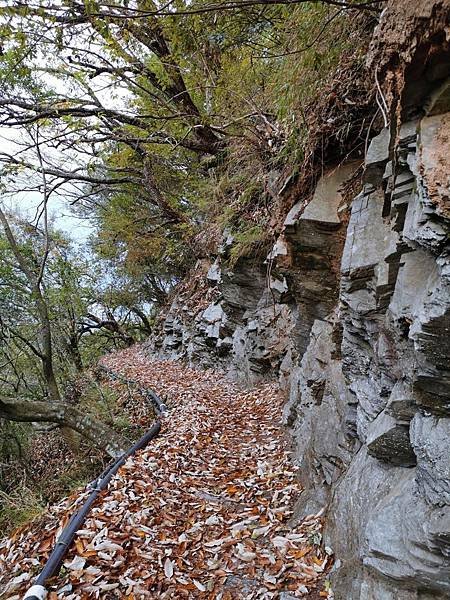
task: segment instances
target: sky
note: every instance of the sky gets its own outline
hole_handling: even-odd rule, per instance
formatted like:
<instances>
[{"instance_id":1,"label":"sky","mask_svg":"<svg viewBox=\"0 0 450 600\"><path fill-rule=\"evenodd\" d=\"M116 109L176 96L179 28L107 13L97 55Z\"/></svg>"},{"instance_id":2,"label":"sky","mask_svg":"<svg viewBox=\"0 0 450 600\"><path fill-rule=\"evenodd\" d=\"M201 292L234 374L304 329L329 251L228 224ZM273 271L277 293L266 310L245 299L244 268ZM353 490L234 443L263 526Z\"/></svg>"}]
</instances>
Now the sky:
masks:
<instances>
[{"instance_id":1,"label":"sky","mask_svg":"<svg viewBox=\"0 0 450 600\"><path fill-rule=\"evenodd\" d=\"M83 244L94 231L93 226L86 219L78 218L70 209L69 202L60 196L52 195L49 202L49 212L54 221L55 226L69 234L74 241ZM131 96L127 87L116 85L112 87L109 77L102 75L91 81L90 86L94 89L96 97L100 100L103 106L116 109L120 107L124 108L128 103ZM29 192L25 193L18 193L6 199L0 195L0 200L6 208L19 211L27 218L32 219L36 212L36 209L42 201L42 196L36 192ZM20 148L15 151L15 140L19 142L19 131L13 128L0 127L0 152L7 152L14 155ZM45 72L35 74L43 83L64 96L67 92L67 82ZM68 161L65 167L70 169L70 156L63 154L59 156L53 155L54 164L58 164L58 159ZM48 64L48 56L37 57L37 63ZM77 89L70 92L83 98L83 90ZM31 160L36 163L36 156ZM70 85L76 85L73 81Z\"/></svg>"},{"instance_id":2,"label":"sky","mask_svg":"<svg viewBox=\"0 0 450 600\"><path fill-rule=\"evenodd\" d=\"M91 224L85 219L80 218L73 214L63 197L54 195L50 197L49 206L49 215L55 226L69 235L76 243L81 244L85 243L94 230ZM9 193L5 196L0 196L0 201L7 210L11 210L19 213L31 221L34 219L37 210L43 199L42 194L34 191L32 192ZM16 147L14 141L15 132L12 128L0 127L0 152L6 152L13 155Z\"/></svg>"}]
</instances>

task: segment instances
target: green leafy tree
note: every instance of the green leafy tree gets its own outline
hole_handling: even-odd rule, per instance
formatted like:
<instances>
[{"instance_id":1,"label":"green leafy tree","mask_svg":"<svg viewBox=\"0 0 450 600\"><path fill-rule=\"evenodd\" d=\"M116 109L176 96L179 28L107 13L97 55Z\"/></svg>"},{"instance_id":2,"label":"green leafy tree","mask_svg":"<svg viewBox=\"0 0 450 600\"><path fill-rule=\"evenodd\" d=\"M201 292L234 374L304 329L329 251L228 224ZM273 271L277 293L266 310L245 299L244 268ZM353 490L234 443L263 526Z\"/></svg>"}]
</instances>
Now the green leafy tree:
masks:
<instances>
[{"instance_id":1,"label":"green leafy tree","mask_svg":"<svg viewBox=\"0 0 450 600\"><path fill-rule=\"evenodd\" d=\"M78 324L77 311L84 312L88 299L76 295L74 285L76 278L60 252L65 241L52 236L49 227L42 233L35 227L23 223L13 222L0 208L0 219L4 233L0 238L0 272L1 276L0 295L0 360L2 364L2 375L0 383L0 418L22 422L52 422L75 431L114 455L126 446L126 442L109 427L81 411L75 406L67 403L61 391L68 360L79 368L81 359L78 346L67 354L63 351L70 346L73 326L77 335L81 334L76 329ZM70 302L69 310L64 309L66 301ZM57 342L62 339L64 344L58 348Z\"/></svg>"},{"instance_id":2,"label":"green leafy tree","mask_svg":"<svg viewBox=\"0 0 450 600\"><path fill-rule=\"evenodd\" d=\"M323 109L325 122L337 120L335 135L328 135L325 148L319 131L313 147L305 141L315 127L313 96L330 83L327 78L347 50L363 47L358 14L375 15L382 3L375 0L297 2L240 0L233 2L178 1L169 7L149 0L108 2L68 1L59 4L46 0L38 3L8 0L0 10L2 49L0 60L0 124L23 131L37 125L41 132L41 161L35 161L25 140L19 153L0 153L5 175L15 179L22 173L47 174L49 189L62 190L93 216L100 227L102 250L123 264L134 261L168 283L185 274L194 260L206 252L198 236L211 222L219 228L230 227L243 237L257 226L267 235L273 206L277 203L288 171L298 171L303 160L311 160L317 169L340 148L353 142L355 152L361 149L359 108L366 98L358 87L346 103L341 102L335 112Z\"/></svg>"}]
</instances>

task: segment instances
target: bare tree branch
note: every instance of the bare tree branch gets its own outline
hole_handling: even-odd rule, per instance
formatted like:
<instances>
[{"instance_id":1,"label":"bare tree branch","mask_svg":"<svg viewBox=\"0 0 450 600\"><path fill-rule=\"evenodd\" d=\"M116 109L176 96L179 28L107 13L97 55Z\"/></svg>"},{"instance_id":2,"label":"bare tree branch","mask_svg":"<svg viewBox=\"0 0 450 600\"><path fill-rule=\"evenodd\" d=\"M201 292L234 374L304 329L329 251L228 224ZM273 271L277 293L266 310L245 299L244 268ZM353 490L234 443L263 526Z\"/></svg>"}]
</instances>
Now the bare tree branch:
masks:
<instances>
[{"instance_id":1,"label":"bare tree branch","mask_svg":"<svg viewBox=\"0 0 450 600\"><path fill-rule=\"evenodd\" d=\"M123 452L130 445L127 441L109 427L73 406L62 403L53 403L37 401L29 401L25 399L13 399L0 397L0 418L21 422L36 422L55 423L62 427L69 427L93 443L106 451L110 456L115 457Z\"/></svg>"}]
</instances>

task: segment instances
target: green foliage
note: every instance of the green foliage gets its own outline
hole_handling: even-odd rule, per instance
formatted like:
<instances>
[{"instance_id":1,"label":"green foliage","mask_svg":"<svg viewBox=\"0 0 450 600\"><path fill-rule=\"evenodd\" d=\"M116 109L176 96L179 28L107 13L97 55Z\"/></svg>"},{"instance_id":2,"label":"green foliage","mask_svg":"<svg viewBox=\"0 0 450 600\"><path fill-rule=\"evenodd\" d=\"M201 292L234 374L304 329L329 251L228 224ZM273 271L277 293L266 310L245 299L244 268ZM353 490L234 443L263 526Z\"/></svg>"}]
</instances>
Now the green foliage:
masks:
<instances>
[{"instance_id":1,"label":"green foliage","mask_svg":"<svg viewBox=\"0 0 450 600\"><path fill-rule=\"evenodd\" d=\"M0 73L11 90L26 90L33 99L47 99L68 113L42 118L39 125L56 135L63 127L70 149L87 155L85 134L78 134L83 106L105 101L95 91L107 80L109 94L119 100L113 106L127 105L111 121L104 115L82 120L91 130L90 141L98 134L103 143L92 142L95 151L86 160L87 174L119 178L126 172L135 180L119 187L85 190L94 202L86 201L84 207L97 223L99 234L94 247L101 257L111 261L127 276L134 277L141 269L162 279L166 288L185 274L195 259L205 251L194 244L203 228L213 225L228 227L241 219L258 224L265 230L278 195L273 183L281 172L297 172L310 153L311 116L344 57L367 43L356 14L322 2L252 7L236 11L210 12L173 17L116 20L105 15L109 12L100 2L84 2L86 14L74 5L71 15L78 16L86 31L81 45L75 25L53 23L59 14L50 3L44 3L40 11L26 11L12 0L6 14L16 17L2 20L6 40ZM22 73L23 86L10 71L16 60L35 80L31 81ZM180 0L174 6L179 11L189 11L204 4ZM41 77L43 55L49 62L43 72L53 78ZM127 14L127 4L117 3L116 10ZM52 24L45 37L39 32ZM97 68L104 79L98 79Z\"/></svg>"},{"instance_id":2,"label":"green foliage","mask_svg":"<svg viewBox=\"0 0 450 600\"><path fill-rule=\"evenodd\" d=\"M21 458L28 449L31 429L31 425L4 421L0 421L0 459L3 466L5 460L6 462L13 461ZM1 465L0 468L0 486L4 486L4 475Z\"/></svg>"},{"instance_id":3,"label":"green foliage","mask_svg":"<svg viewBox=\"0 0 450 600\"><path fill-rule=\"evenodd\" d=\"M46 505L84 485L99 473L103 466L101 454L79 440L79 449L71 452L65 444L60 445L63 451L70 457L70 461L61 463L60 449L53 447L57 439L57 435L47 442L47 436L37 431L29 424L14 423L0 420L0 527L2 532L6 533L39 516L45 509ZM97 381L91 374L87 373L72 381L72 389L65 391L77 405L81 409L109 424L118 432L130 439L137 439L143 432L143 427L135 423L126 406L127 401L137 402L134 391L124 392ZM51 454L43 456L49 463L48 469L44 467L34 455L32 442L38 438ZM37 466L42 473L38 478L33 471L33 463L37 459Z\"/></svg>"},{"instance_id":4,"label":"green foliage","mask_svg":"<svg viewBox=\"0 0 450 600\"><path fill-rule=\"evenodd\" d=\"M88 407L99 417L104 421L112 423L118 411L120 412L118 393L111 388L103 385L99 383L90 377L84 377L81 383L81 402L80 406Z\"/></svg>"},{"instance_id":5,"label":"green foliage","mask_svg":"<svg viewBox=\"0 0 450 600\"><path fill-rule=\"evenodd\" d=\"M24 486L18 486L15 491L10 494L0 491L0 531L5 534L14 529L32 520L37 517L45 511L45 506L40 497L34 490Z\"/></svg>"},{"instance_id":6,"label":"green foliage","mask_svg":"<svg viewBox=\"0 0 450 600\"><path fill-rule=\"evenodd\" d=\"M263 228L259 225L255 225L235 235L235 242L230 253L230 263L232 267L241 257L248 256L254 252L255 252L255 246L263 245L263 242L265 237Z\"/></svg>"},{"instance_id":7,"label":"green foliage","mask_svg":"<svg viewBox=\"0 0 450 600\"><path fill-rule=\"evenodd\" d=\"M241 10L119 20L111 17L110 7L91 0L71 7L70 18L64 23L56 6L46 1L37 9L12 0L0 12L0 34L3 40L0 61L0 78L11 97L0 109L5 123L23 124L24 134L37 136L37 122L43 155L62 150L68 150L75 178L79 172L85 178L72 193L79 197L75 207L96 225L89 257L77 255L68 241L54 231L45 278L45 296L49 305L57 349L59 379L69 379L75 363L92 361L100 352L148 333L154 310L165 302L172 287L185 276L196 260L209 252L200 242L208 231L230 231L236 240L229 261L264 249L277 220L284 182L303 177L306 165L325 166L323 131L338 144L356 143L342 117L346 104L335 91L348 60L362 63L366 38L356 14L322 2L250 7ZM14 346L7 335L2 338L22 373L26 362L38 362L25 341L35 339L40 325L30 302L30 290L0 235L0 274L6 283L0 289L0 306L7 316L5 328L16 330ZM43 240L37 230L18 223L16 228L27 264L34 270L43 251ZM19 176L39 175L40 163L28 164L22 151L20 161L9 160L0 171L3 186L8 189ZM86 332L77 339L79 327L96 303L102 305L102 316L118 327ZM42 384L36 367L27 382L26 393L42 397ZM176 1L176 10L189 12L194 6L203 7L203 2ZM15 97L31 101L30 108L16 108ZM52 186L62 185L65 176L52 172ZM129 16L126 3L114 3L115 10ZM341 132L332 138L334 127Z\"/></svg>"},{"instance_id":8,"label":"green foliage","mask_svg":"<svg viewBox=\"0 0 450 600\"><path fill-rule=\"evenodd\" d=\"M80 402L79 407L85 407L93 415L102 421L107 423L120 433L129 439L135 439L143 432L143 428L135 425L126 409L126 400L132 401L135 393L132 389L125 394L126 399L124 402L124 391L119 392L114 388L103 384L88 376L83 378Z\"/></svg>"},{"instance_id":9,"label":"green foliage","mask_svg":"<svg viewBox=\"0 0 450 600\"><path fill-rule=\"evenodd\" d=\"M55 230L50 230L49 250L43 274L43 295L51 323L53 346L53 361L59 385L64 389L82 367L94 363L104 352L123 345L126 333L139 339L141 330L150 327L143 319L149 310L145 304L149 302L145 288L145 277L143 273L139 284L136 279L127 283L122 277L113 281L104 264L92 260L92 256L75 249L67 237ZM0 359L2 363L2 377L0 381L0 396L23 396L34 400L46 398L47 393L42 374L40 354L42 350L39 335L41 325L39 314L29 282L17 264L6 237L0 233ZM45 243L42 231L11 215L10 220L19 249L29 268L36 276L39 272ZM106 321L117 320L117 330L106 329L89 319L91 313ZM123 330L122 339L117 336Z\"/></svg>"},{"instance_id":10,"label":"green foliage","mask_svg":"<svg viewBox=\"0 0 450 600\"><path fill-rule=\"evenodd\" d=\"M6 532L30 520L39 514L43 509L43 503L38 493L27 486L23 481L24 475L21 468L17 469L28 450L32 431L30 426L0 420L0 531Z\"/></svg>"}]
</instances>

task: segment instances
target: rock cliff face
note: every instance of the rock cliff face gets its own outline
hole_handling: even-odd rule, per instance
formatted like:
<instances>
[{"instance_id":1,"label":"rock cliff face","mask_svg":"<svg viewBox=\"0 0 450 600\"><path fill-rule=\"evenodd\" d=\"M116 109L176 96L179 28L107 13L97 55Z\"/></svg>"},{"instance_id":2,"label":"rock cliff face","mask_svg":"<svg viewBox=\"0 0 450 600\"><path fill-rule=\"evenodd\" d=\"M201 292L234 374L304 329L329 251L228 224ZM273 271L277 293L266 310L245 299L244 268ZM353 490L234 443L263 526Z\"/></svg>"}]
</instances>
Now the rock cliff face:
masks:
<instances>
[{"instance_id":1,"label":"rock cliff face","mask_svg":"<svg viewBox=\"0 0 450 600\"><path fill-rule=\"evenodd\" d=\"M296 510L296 519L325 506L327 510L326 542L334 549L337 560L332 576L336 599L375 600L450 598L450 252L448 238L450 219L450 97L449 6L448 2L389 2L374 36L369 64L380 66L378 100L388 126L373 138L367 150L360 192L350 202L341 189L361 165L345 162L323 175L310 202L296 204L285 218L284 229L265 261L240 260L232 271L222 268L220 254L207 273L211 303L195 315L177 299L165 321L163 334L153 342L160 353L210 365L220 365L245 382L277 376L288 397L284 417L296 443L294 451L305 489ZM232 240L224 240L223 255Z\"/></svg>"}]
</instances>

